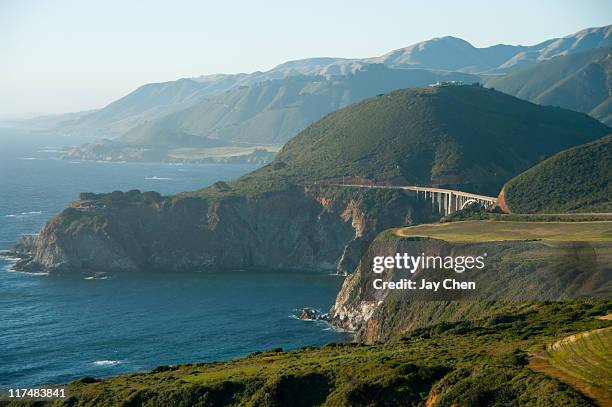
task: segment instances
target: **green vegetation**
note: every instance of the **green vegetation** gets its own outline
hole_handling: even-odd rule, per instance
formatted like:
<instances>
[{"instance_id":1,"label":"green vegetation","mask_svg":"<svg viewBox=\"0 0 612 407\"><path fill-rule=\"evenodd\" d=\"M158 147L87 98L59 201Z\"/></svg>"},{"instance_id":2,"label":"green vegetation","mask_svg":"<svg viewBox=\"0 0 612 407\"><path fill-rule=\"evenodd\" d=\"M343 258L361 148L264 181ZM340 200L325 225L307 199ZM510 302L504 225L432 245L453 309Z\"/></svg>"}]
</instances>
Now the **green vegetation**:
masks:
<instances>
[{"instance_id":1,"label":"green vegetation","mask_svg":"<svg viewBox=\"0 0 612 407\"><path fill-rule=\"evenodd\" d=\"M116 405L131 406L165 405L170 406L202 405L211 406L234 405L273 406L412 406L428 404L434 406L469 405L539 405L590 406L594 403L571 387L551 377L532 371L526 364L529 355L568 334L612 326L612 322L596 318L612 311L612 301L598 302L530 303L501 305L494 316L462 322L432 325L412 332L398 340L376 345L332 344L319 348L308 347L294 352L273 351L256 353L247 357L220 363L202 363L174 366L161 366L148 373L138 373L105 379L85 378L69 384L70 398L63 404L74 406Z\"/></svg>"},{"instance_id":2,"label":"green vegetation","mask_svg":"<svg viewBox=\"0 0 612 407\"><path fill-rule=\"evenodd\" d=\"M271 192L299 189L298 185L313 185L313 181L346 177L356 180L394 180L402 183L451 185L468 190L497 194L502 184L541 159L563 149L601 137L608 132L609 128L586 116L555 108L540 107L504 94L475 85L443 88L407 89L371 98L330 114L302 132L283 147L273 162L229 184L229 188L223 190L213 187L180 195L186 197L214 198L260 195Z\"/></svg>"},{"instance_id":3,"label":"green vegetation","mask_svg":"<svg viewBox=\"0 0 612 407\"><path fill-rule=\"evenodd\" d=\"M327 114L361 100L398 89L422 86L441 80L461 80L469 83L478 81L478 76L462 73L433 71L418 69L390 69L382 65L368 65L352 74L332 77L292 75L282 79L260 81L249 86L243 86L200 100L192 106L134 127L119 139L120 142L146 145L154 141L157 134L178 134L185 133L203 137L210 137L219 141L244 143L248 145L265 144L281 145L301 131ZM181 146L179 139L174 146Z\"/></svg>"},{"instance_id":4,"label":"green vegetation","mask_svg":"<svg viewBox=\"0 0 612 407\"><path fill-rule=\"evenodd\" d=\"M612 363L612 326L569 336L548 346L546 350L535 355L531 361L531 367L534 369L566 381L585 393L599 401L603 405L612 405Z\"/></svg>"},{"instance_id":5,"label":"green vegetation","mask_svg":"<svg viewBox=\"0 0 612 407\"><path fill-rule=\"evenodd\" d=\"M504 76L498 77L492 77L486 81L486 85L521 98L538 104L559 106L576 111L587 113L607 124L612 126L612 98L609 92L612 75L612 48L596 48L589 51L557 57L530 67L512 72Z\"/></svg>"},{"instance_id":6,"label":"green vegetation","mask_svg":"<svg viewBox=\"0 0 612 407\"><path fill-rule=\"evenodd\" d=\"M497 194L504 182L550 155L578 144L597 139L610 131L608 127L586 116L561 109L537 106L498 92L475 86L448 87L402 90L369 99L328 115L302 132L285 145L272 164L242 178L239 183L267 180L302 182L347 176L371 179L395 179L404 183L427 185L435 184L460 186L465 189Z\"/></svg>"},{"instance_id":7,"label":"green vegetation","mask_svg":"<svg viewBox=\"0 0 612 407\"><path fill-rule=\"evenodd\" d=\"M277 153L281 148L277 146L272 146L257 145L253 146L231 146L211 148L182 148L169 151L168 155L171 160L192 161L211 160L220 161L256 154L264 154Z\"/></svg>"},{"instance_id":8,"label":"green vegetation","mask_svg":"<svg viewBox=\"0 0 612 407\"><path fill-rule=\"evenodd\" d=\"M511 180L504 187L504 200L511 212L524 213L597 212L612 212L612 134L599 140L564 151L537 165Z\"/></svg>"},{"instance_id":9,"label":"green vegetation","mask_svg":"<svg viewBox=\"0 0 612 407\"><path fill-rule=\"evenodd\" d=\"M401 237L429 237L454 242L472 242L520 240L577 241L612 241L612 221L590 222L554 222L482 221L463 221L435 224L426 224L396 229L395 234Z\"/></svg>"},{"instance_id":10,"label":"green vegetation","mask_svg":"<svg viewBox=\"0 0 612 407\"><path fill-rule=\"evenodd\" d=\"M493 210L487 210L483 208L476 210L462 210L451 214L440 219L440 222L452 222L470 220L508 221L521 222L583 222L606 221L612 221L612 213L571 213L549 214L514 214L500 213L499 207Z\"/></svg>"}]
</instances>

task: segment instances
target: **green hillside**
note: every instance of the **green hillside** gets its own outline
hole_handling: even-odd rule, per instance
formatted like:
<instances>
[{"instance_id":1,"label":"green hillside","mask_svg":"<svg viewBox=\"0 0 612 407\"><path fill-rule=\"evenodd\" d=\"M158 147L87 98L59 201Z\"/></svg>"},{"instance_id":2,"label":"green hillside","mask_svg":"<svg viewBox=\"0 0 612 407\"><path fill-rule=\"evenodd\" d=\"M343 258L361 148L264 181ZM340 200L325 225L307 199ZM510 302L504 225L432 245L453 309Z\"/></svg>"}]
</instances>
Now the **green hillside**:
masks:
<instances>
[{"instance_id":1,"label":"green hillside","mask_svg":"<svg viewBox=\"0 0 612 407\"><path fill-rule=\"evenodd\" d=\"M576 111L587 113L609 125L612 124L612 48L598 48L584 52L557 57L528 68L516 71L501 77L487 79L486 84L504 92L539 104L559 106Z\"/></svg>"},{"instance_id":2,"label":"green hillside","mask_svg":"<svg viewBox=\"0 0 612 407\"><path fill-rule=\"evenodd\" d=\"M518 213L552 213L575 212L612 212L612 134L599 140L564 151L550 158L513 179L504 186L504 201L510 211Z\"/></svg>"},{"instance_id":3,"label":"green hillside","mask_svg":"<svg viewBox=\"0 0 612 407\"><path fill-rule=\"evenodd\" d=\"M295 182L301 182L346 176L353 176L371 179L395 179L404 183L426 185L454 185L465 189L497 194L503 183L552 154L575 145L597 139L610 131L608 127L585 115L557 108L539 106L499 92L475 86L453 86L402 90L369 99L331 114L309 127L285 145L273 163L241 179L238 183L276 179Z\"/></svg>"},{"instance_id":4,"label":"green hillside","mask_svg":"<svg viewBox=\"0 0 612 407\"><path fill-rule=\"evenodd\" d=\"M439 406L515 406L594 406L594 402L573 388L545 374L535 372L527 366L528 356L548 343L568 334L610 326L610 322L595 318L610 311L610 302L526 303L493 307L490 316L453 323L433 324L405 335L399 340L377 345L345 344L332 344L319 348L310 347L288 352L276 349L225 362L160 366L147 373L136 373L102 379L85 377L68 385L69 398L52 405L83 406L136 406L147 405L180 406L194 405L219 406ZM21 405L15 401L7 405Z\"/></svg>"}]
</instances>

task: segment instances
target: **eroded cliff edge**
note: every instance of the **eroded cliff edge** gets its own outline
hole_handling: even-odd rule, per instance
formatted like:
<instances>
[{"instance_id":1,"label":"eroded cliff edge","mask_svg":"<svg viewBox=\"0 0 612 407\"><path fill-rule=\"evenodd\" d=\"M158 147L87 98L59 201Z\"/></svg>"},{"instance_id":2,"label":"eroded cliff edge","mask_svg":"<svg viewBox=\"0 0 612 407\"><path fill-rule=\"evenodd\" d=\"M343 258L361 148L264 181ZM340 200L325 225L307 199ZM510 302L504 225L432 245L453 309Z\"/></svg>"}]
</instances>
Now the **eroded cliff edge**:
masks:
<instances>
[{"instance_id":1,"label":"eroded cliff edge","mask_svg":"<svg viewBox=\"0 0 612 407\"><path fill-rule=\"evenodd\" d=\"M383 342L422 328L442 323L450 323L494 316L502 313L509 304L549 301L560 301L591 298L612 299L612 245L611 241L589 242L572 241L556 242L532 240L468 242L454 242L431 238L407 237L396 236L394 229L382 233L368 246L354 273L347 277L330 312L333 322L337 327L355 332L357 341L367 343ZM436 269L420 270L413 274L403 270L391 269L379 275L372 272L372 259L376 256L392 256L397 253L423 254L427 256L470 256L486 254L486 267L481 271L459 274L452 271ZM374 290L373 281L376 277L386 281L398 281L403 278L419 281L423 278L434 279L453 278L475 281L478 288L474 291L455 291L450 294L445 294L405 290Z\"/></svg>"}]
</instances>

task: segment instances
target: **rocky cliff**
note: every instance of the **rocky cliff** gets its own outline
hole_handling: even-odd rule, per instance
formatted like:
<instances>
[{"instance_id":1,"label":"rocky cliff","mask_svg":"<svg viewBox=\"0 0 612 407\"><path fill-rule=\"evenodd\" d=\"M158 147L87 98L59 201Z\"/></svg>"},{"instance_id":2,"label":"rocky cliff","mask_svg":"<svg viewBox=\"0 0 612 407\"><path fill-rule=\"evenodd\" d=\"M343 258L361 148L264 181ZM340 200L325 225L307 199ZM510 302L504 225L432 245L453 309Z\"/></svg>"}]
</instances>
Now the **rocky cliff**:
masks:
<instances>
[{"instance_id":1,"label":"rocky cliff","mask_svg":"<svg viewBox=\"0 0 612 407\"><path fill-rule=\"evenodd\" d=\"M595 242L554 242L534 240L465 242L454 242L431 238L399 237L392 231L386 231L375 239L364 253L355 272L346 279L330 313L336 326L356 332L357 341L369 343L395 338L420 328L440 323L451 323L494 315L508 303L543 301L558 301L591 298L612 298L612 245L609 241ZM485 269L459 273L439 268L420 270L413 274L403 270L392 268L381 274L375 274L372 268L374 256L393 256L397 253L408 253L414 255L453 257L485 255ZM474 281L477 288L472 291L439 291L374 289L374 279L397 282L404 278L420 283L421 279L440 281L449 278L459 281Z\"/></svg>"},{"instance_id":2,"label":"rocky cliff","mask_svg":"<svg viewBox=\"0 0 612 407\"><path fill-rule=\"evenodd\" d=\"M295 187L279 191L250 195L233 195L224 191L224 183L219 183L200 196L183 195L162 197L154 193L134 191L88 196L77 202L47 223L39 235L16 246L15 251L24 258L16 264L16 269L57 273L86 272L179 271L246 269L297 269L328 270L340 267L340 271L353 270L360 256L362 242L372 238L376 232L393 225L420 222L428 217L415 199L402 193L359 190L338 192L334 187L316 188Z\"/></svg>"}]
</instances>

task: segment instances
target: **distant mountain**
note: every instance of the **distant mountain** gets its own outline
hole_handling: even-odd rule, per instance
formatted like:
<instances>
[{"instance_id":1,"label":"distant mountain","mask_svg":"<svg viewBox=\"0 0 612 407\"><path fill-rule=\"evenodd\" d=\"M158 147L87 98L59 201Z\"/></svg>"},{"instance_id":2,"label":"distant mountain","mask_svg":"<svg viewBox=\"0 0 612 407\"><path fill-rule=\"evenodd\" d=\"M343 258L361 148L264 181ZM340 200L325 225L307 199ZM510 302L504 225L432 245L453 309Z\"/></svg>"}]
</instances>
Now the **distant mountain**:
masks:
<instances>
[{"instance_id":1,"label":"distant mountain","mask_svg":"<svg viewBox=\"0 0 612 407\"><path fill-rule=\"evenodd\" d=\"M227 152L234 154L236 146L260 148L270 151L270 145L281 145L312 123L329 113L355 102L376 95L403 88L424 86L439 81L463 81L467 83L477 82L479 77L471 74L415 69L390 69L380 64L369 64L352 74L335 76L290 76L284 79L270 80L250 86L242 86L211 97L204 97L189 107L145 122L130 129L122 136L111 141L105 140L71 149L66 156L71 159L80 159L145 161L174 160L177 155L176 149L197 148L199 152L190 151L189 157L208 155L203 149L225 146L230 148Z\"/></svg>"},{"instance_id":2,"label":"distant mountain","mask_svg":"<svg viewBox=\"0 0 612 407\"><path fill-rule=\"evenodd\" d=\"M282 144L312 123L329 113L350 104L378 94L404 88L424 86L438 81L449 80L459 80L468 83L477 82L479 77L467 74L442 72L416 69L410 70L393 70L380 65L368 65L352 74L327 78L322 76L290 76L281 80L266 81L249 87L244 86L201 101L188 108L135 127L117 140L126 144L151 145L153 136L163 131L175 132L179 131L194 135L221 139L226 141L256 144Z\"/></svg>"},{"instance_id":3,"label":"distant mountain","mask_svg":"<svg viewBox=\"0 0 612 407\"><path fill-rule=\"evenodd\" d=\"M531 67L515 71L499 78L490 78L485 80L486 85L521 98L543 105L555 105L573 110L587 113L609 125L612 124L612 48L597 48L587 51L563 56L559 56Z\"/></svg>"},{"instance_id":4,"label":"distant mountain","mask_svg":"<svg viewBox=\"0 0 612 407\"><path fill-rule=\"evenodd\" d=\"M208 96L222 92L233 87L242 77L238 75L216 75L210 78L201 78L200 80L184 79L168 82L147 84L140 87L124 97L113 102L102 109L97 110L81 115L75 119L68 118L59 124L59 128L66 133L72 133L93 132L100 137L114 137L125 132L139 124L167 114L187 108Z\"/></svg>"},{"instance_id":5,"label":"distant mountain","mask_svg":"<svg viewBox=\"0 0 612 407\"><path fill-rule=\"evenodd\" d=\"M520 52L499 67L497 71L507 72L533 64L536 62L544 61L555 57L588 50L596 48L601 48L612 47L612 25L602 27L585 29L571 35L561 38L549 40L534 46Z\"/></svg>"},{"instance_id":6,"label":"distant mountain","mask_svg":"<svg viewBox=\"0 0 612 407\"><path fill-rule=\"evenodd\" d=\"M410 67L443 69L476 73L484 72L496 69L518 53L530 48L522 46L500 45L483 48L476 48L466 41L452 36L447 36L426 41L404 48L395 50L380 57L372 59L373 62L383 63L388 66L399 68L406 68Z\"/></svg>"},{"instance_id":7,"label":"distant mountain","mask_svg":"<svg viewBox=\"0 0 612 407\"><path fill-rule=\"evenodd\" d=\"M403 48L392 51L379 57L360 59L335 59L331 58L323 59L317 58L291 62L280 66L298 66L302 74L314 74L329 71L341 72L346 71L350 72L358 63L382 63L391 68L417 68L447 70L474 73L505 73L562 55L566 55L592 49L612 46L612 26L596 28L590 28L562 38L548 40L532 46L496 45L483 48L475 47L465 40L450 36L431 39Z\"/></svg>"},{"instance_id":8,"label":"distant mountain","mask_svg":"<svg viewBox=\"0 0 612 407\"><path fill-rule=\"evenodd\" d=\"M381 180L397 180L404 184L419 185L456 185L462 189L497 194L505 182L549 156L567 148L597 139L610 132L610 128L583 114L559 108L539 106L496 91L475 86L452 86L401 90L369 99L332 113L306 129L287 143L272 163L245 178L270 177L297 182L347 176Z\"/></svg>"},{"instance_id":9,"label":"distant mountain","mask_svg":"<svg viewBox=\"0 0 612 407\"><path fill-rule=\"evenodd\" d=\"M126 96L99 110L75 114L54 116L23 122L23 126L54 129L69 134L94 134L100 137L115 137L144 122L190 107L201 100L241 86L250 86L267 81L302 75L330 77L336 75L347 75L356 72L369 64L381 63L390 68L415 68L476 73L505 73L561 55L565 55L590 49L612 46L612 26L590 28L563 38L548 40L533 46L498 45L478 49L462 39L451 37L436 38L393 51L378 57L357 59L325 57L285 62L268 71L248 74L226 74L208 75L190 79L182 79L171 82L144 85Z\"/></svg>"},{"instance_id":10,"label":"distant mountain","mask_svg":"<svg viewBox=\"0 0 612 407\"><path fill-rule=\"evenodd\" d=\"M395 50L378 57L358 59L336 58L312 58L287 62L262 75L293 75L298 74L305 75L346 74L354 71L369 63L381 63L391 68L417 68L455 71L473 73L505 73L562 55L566 55L587 50L612 46L612 26L589 28L562 38L551 39L532 46L510 45L501 44L482 48L475 47L465 40L450 36L435 38Z\"/></svg>"},{"instance_id":11,"label":"distant mountain","mask_svg":"<svg viewBox=\"0 0 612 407\"><path fill-rule=\"evenodd\" d=\"M506 211L521 213L554 213L577 212L612 212L612 134L599 140L563 151L544 161L514 178L504 186L500 202Z\"/></svg>"}]
</instances>

